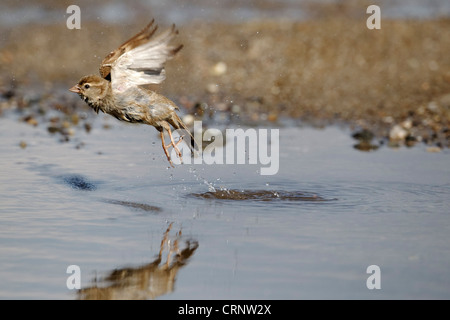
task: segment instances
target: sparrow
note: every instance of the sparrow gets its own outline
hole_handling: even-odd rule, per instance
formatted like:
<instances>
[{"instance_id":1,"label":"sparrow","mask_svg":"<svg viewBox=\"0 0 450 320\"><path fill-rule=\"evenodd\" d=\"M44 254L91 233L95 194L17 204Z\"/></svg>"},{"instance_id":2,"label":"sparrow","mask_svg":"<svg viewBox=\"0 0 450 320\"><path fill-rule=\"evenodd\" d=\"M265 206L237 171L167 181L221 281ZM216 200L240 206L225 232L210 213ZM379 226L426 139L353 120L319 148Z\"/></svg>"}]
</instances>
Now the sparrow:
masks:
<instances>
[{"instance_id":1,"label":"sparrow","mask_svg":"<svg viewBox=\"0 0 450 320\"><path fill-rule=\"evenodd\" d=\"M145 124L153 126L159 131L163 149L169 163L173 168L173 163L169 154L168 148L173 147L182 163L181 153L177 145L183 140L183 134L176 143L172 135L171 126L175 129L183 129L193 138L191 133L175 111L180 110L175 103L164 96L141 86L151 84L159 84L165 80L165 62L171 59L182 49L183 45L174 46L169 43L178 33L174 25L169 29L155 37L158 27L153 19L146 27L106 56L102 62L99 69L100 76L96 75L83 76L76 85L69 89L72 92L76 93L97 113L101 111L114 117L121 121ZM168 134L171 142L166 146L164 139L164 129ZM194 146L188 143L189 148L194 152Z\"/></svg>"}]
</instances>

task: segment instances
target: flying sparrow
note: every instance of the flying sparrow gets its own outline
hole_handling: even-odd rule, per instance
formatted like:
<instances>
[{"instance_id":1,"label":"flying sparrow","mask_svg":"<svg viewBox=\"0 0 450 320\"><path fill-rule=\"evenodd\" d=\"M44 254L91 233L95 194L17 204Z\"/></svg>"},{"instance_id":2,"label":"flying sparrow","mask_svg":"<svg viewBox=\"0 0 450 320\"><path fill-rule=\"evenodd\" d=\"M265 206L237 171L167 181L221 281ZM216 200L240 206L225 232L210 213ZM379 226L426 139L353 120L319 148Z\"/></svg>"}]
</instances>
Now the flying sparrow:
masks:
<instances>
[{"instance_id":1,"label":"flying sparrow","mask_svg":"<svg viewBox=\"0 0 450 320\"><path fill-rule=\"evenodd\" d=\"M165 80L165 71L164 66L166 61L174 57L176 53L182 49L183 45L173 46L168 43L178 34L175 26L156 37L154 35L158 27L152 20L143 30L124 43L105 57L100 66L100 76L90 75L81 78L79 82L69 90L77 94L96 112L102 111L113 116L119 120L134 123L141 123L154 126L160 133L163 149L168 160L173 168L173 164L167 149L172 146L181 161L181 152L177 146L182 141L183 135L176 143L173 138L170 126L176 129L183 129L187 131L192 139L193 138L186 126L175 112L180 109L169 99L153 91L141 87L141 85L158 84ZM164 129L168 132L171 143L166 145L164 141ZM187 144L194 151L193 145Z\"/></svg>"}]
</instances>

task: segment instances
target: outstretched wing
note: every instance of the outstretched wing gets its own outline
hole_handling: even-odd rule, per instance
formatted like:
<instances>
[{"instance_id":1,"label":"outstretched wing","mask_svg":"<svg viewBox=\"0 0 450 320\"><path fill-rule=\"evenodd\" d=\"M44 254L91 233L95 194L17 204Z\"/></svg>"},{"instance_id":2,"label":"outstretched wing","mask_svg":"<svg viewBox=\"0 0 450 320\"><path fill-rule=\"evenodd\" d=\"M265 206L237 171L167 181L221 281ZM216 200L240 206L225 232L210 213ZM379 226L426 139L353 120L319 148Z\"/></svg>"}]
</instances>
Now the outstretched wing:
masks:
<instances>
[{"instance_id":1,"label":"outstretched wing","mask_svg":"<svg viewBox=\"0 0 450 320\"><path fill-rule=\"evenodd\" d=\"M148 84L160 84L165 78L165 71L164 66L166 61L170 59L183 47L182 45L174 46L170 45L170 42L178 33L174 26L158 36L154 37L157 27L152 21L139 33L120 46L119 48L109 54L103 61L100 68L100 73L102 77L111 81L113 91L114 90L124 91L131 87Z\"/></svg>"}]
</instances>

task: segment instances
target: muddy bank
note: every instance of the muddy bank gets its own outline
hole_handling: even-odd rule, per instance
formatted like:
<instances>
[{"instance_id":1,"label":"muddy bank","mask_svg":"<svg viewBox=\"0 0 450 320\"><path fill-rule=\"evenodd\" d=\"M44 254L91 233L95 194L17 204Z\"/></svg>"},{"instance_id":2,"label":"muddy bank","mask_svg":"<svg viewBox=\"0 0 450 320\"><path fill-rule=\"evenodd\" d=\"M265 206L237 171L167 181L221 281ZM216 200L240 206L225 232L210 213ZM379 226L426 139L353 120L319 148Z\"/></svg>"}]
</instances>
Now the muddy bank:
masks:
<instances>
[{"instance_id":1,"label":"muddy bank","mask_svg":"<svg viewBox=\"0 0 450 320\"><path fill-rule=\"evenodd\" d=\"M179 42L185 45L179 56L167 65L167 79L161 87L157 88L177 102L187 112L203 118L220 112L231 115L230 120L256 125L269 122L276 124L283 118L295 119L302 124L326 125L332 123L347 123L359 132L370 131L368 143L378 145L383 138L392 145L412 145L419 141L441 148L450 146L450 55L450 20L416 21L383 21L382 30L367 30L364 19L350 19L338 18L304 22L280 21L254 21L236 24L202 23L183 25L180 29ZM65 90L84 75L97 72L99 64L105 55L145 25L144 20L121 26L86 22L80 30L69 30L63 25L31 25L5 30L0 49L0 110L15 108L23 110L23 120L33 125L40 125L32 119L45 113L49 115L42 118L51 132L71 136L70 126L85 118L79 114L94 116L77 96ZM90 129L87 120L84 129Z\"/></svg>"}]
</instances>

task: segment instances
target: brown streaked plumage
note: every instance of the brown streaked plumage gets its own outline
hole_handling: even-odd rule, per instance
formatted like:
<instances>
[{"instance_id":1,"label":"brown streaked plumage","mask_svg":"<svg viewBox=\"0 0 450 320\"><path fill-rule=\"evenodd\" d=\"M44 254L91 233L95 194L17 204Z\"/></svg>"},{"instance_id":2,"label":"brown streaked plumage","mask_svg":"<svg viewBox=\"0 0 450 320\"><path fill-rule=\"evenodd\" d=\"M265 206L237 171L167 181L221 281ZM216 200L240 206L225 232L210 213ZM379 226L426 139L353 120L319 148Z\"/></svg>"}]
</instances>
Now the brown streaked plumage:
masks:
<instances>
[{"instance_id":1,"label":"brown streaked plumage","mask_svg":"<svg viewBox=\"0 0 450 320\"><path fill-rule=\"evenodd\" d=\"M193 140L193 138L189 131L177 114L178 107L169 99L153 91L141 87L141 85L161 83L165 78L165 62L173 57L184 45L173 46L168 43L179 33L174 26L160 35L154 36L158 28L153 19L144 29L106 56L102 62L99 69L100 76L90 75L81 78L79 82L69 90L77 94L96 112L102 111L113 116L119 120L134 123L141 123L154 126L160 133L163 149L169 162L173 166L168 150L169 147L173 147L181 161L181 153L178 146L182 139L175 143L170 126L176 129L185 129ZM164 141L164 129L168 132L171 142L167 146ZM195 149L189 144L192 151Z\"/></svg>"}]
</instances>

